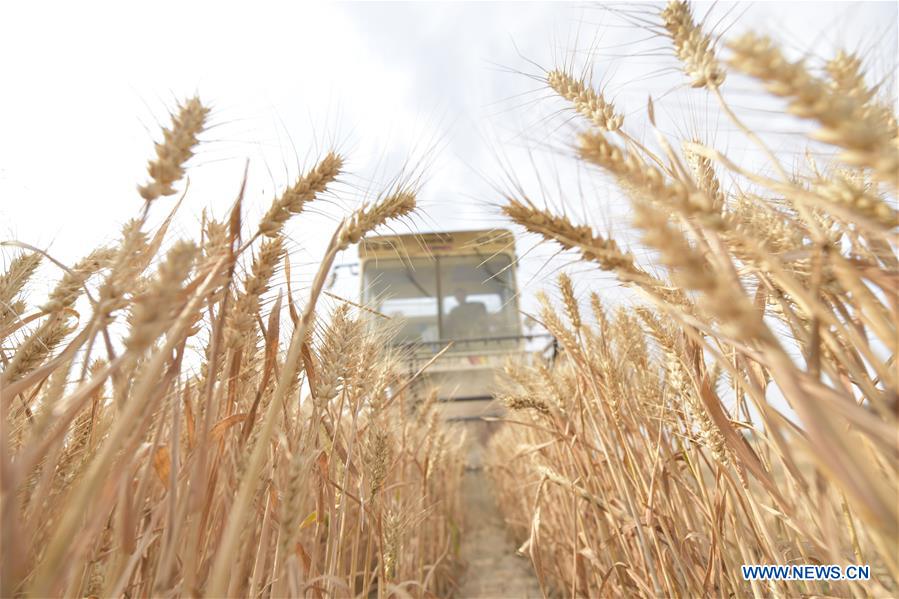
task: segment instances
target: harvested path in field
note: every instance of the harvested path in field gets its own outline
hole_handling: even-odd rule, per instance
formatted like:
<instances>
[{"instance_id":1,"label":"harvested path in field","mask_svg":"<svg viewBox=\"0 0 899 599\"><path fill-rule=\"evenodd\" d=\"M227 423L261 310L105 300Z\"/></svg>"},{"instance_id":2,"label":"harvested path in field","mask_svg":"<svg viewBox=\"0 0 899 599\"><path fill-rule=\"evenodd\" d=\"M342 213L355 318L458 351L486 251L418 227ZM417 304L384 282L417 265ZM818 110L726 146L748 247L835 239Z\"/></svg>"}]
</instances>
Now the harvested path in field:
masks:
<instances>
[{"instance_id":1,"label":"harvested path in field","mask_svg":"<svg viewBox=\"0 0 899 599\"><path fill-rule=\"evenodd\" d=\"M466 524L461 546L461 557L468 564L455 598L460 599L535 599L543 597L529 560L516 554L516 545L508 535L491 490L491 483L481 465L482 440L476 435L470 435L469 466L466 470L462 488Z\"/></svg>"}]
</instances>

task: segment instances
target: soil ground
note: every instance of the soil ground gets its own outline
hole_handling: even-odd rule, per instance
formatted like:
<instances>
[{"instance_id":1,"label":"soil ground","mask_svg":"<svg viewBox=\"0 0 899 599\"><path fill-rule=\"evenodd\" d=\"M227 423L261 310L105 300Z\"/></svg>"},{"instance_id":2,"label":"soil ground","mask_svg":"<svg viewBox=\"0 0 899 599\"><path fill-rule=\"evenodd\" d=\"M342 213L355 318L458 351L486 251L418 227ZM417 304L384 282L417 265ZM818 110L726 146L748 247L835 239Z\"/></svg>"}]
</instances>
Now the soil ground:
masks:
<instances>
[{"instance_id":1,"label":"soil ground","mask_svg":"<svg viewBox=\"0 0 899 599\"><path fill-rule=\"evenodd\" d=\"M482 466L482 457L486 441L490 433L489 424L482 422L470 421L465 424L469 440L469 456L462 489L466 522L460 550L462 559L468 564L455 597L459 599L536 599L543 596L528 558L517 555L515 542L507 535L506 528L492 493L490 481Z\"/></svg>"}]
</instances>

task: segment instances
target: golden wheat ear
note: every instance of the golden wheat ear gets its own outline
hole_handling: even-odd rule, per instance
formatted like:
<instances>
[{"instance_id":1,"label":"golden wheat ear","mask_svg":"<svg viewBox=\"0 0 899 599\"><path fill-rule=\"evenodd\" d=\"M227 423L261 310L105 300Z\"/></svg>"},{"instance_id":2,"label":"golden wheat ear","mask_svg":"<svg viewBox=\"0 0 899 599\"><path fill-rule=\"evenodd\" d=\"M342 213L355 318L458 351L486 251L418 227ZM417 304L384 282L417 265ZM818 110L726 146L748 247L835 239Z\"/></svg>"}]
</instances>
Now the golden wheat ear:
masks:
<instances>
[{"instance_id":1,"label":"golden wheat ear","mask_svg":"<svg viewBox=\"0 0 899 599\"><path fill-rule=\"evenodd\" d=\"M147 170L151 180L146 184L138 187L139 194L149 203L162 196L174 195L176 191L173 186L184 176L184 165L193 155L193 151L198 142L197 137L204 129L206 120L211 109L204 107L198 97L193 97L179 106L177 114L172 115L171 127L163 129L163 142L155 144L156 159L149 161Z\"/></svg>"},{"instance_id":2,"label":"golden wheat ear","mask_svg":"<svg viewBox=\"0 0 899 599\"><path fill-rule=\"evenodd\" d=\"M614 106L604 98L602 94L596 91L584 80L580 80L561 70L554 70L549 72L546 79L547 83L558 95L571 103L576 111L593 125L601 130L613 132L620 129L624 120L622 115L616 113Z\"/></svg>"},{"instance_id":3,"label":"golden wheat ear","mask_svg":"<svg viewBox=\"0 0 899 599\"><path fill-rule=\"evenodd\" d=\"M284 224L291 216L300 214L303 210L305 205L327 190L328 185L334 182L340 174L343 167L344 158L333 152L329 152L322 161L311 170L300 178L278 198L274 201L260 222L257 235L265 235L269 237L277 236Z\"/></svg>"},{"instance_id":4,"label":"golden wheat ear","mask_svg":"<svg viewBox=\"0 0 899 599\"><path fill-rule=\"evenodd\" d=\"M11 261L7 269L0 277L0 341L18 327L17 321L21 322L20 317L25 313L27 306L23 300L17 299L40 264L42 258L40 254L33 252L18 255Z\"/></svg>"},{"instance_id":5,"label":"golden wheat ear","mask_svg":"<svg viewBox=\"0 0 899 599\"><path fill-rule=\"evenodd\" d=\"M0 306L10 305L13 300L23 289L35 272L40 264L42 257L39 253L33 252L20 254L11 261L7 269L0 277Z\"/></svg>"},{"instance_id":6,"label":"golden wheat ear","mask_svg":"<svg viewBox=\"0 0 899 599\"><path fill-rule=\"evenodd\" d=\"M364 206L353 213L340 230L337 242L338 250L344 250L350 245L358 242L369 232L390 220L395 220L412 213L416 207L416 195L411 191L401 190L390 194L369 206Z\"/></svg>"},{"instance_id":7,"label":"golden wheat ear","mask_svg":"<svg viewBox=\"0 0 899 599\"><path fill-rule=\"evenodd\" d=\"M662 21L675 49L676 56L682 63L684 71L691 80L691 85L696 88L717 89L725 81L726 73L715 56L712 38L695 23L690 3L682 0L671 0L661 14Z\"/></svg>"},{"instance_id":8,"label":"golden wheat ear","mask_svg":"<svg viewBox=\"0 0 899 599\"><path fill-rule=\"evenodd\" d=\"M731 51L730 65L735 69L764 83L770 93L788 100L790 113L800 118L817 121L821 127L814 135L816 139L843 148L841 159L847 164L858 167L871 168L877 178L896 187L899 176L899 146L896 142L895 120L890 111L870 110L862 96L829 85L821 79L811 74L803 61L792 62L784 56L779 46L768 37L749 32L727 43Z\"/></svg>"}]
</instances>

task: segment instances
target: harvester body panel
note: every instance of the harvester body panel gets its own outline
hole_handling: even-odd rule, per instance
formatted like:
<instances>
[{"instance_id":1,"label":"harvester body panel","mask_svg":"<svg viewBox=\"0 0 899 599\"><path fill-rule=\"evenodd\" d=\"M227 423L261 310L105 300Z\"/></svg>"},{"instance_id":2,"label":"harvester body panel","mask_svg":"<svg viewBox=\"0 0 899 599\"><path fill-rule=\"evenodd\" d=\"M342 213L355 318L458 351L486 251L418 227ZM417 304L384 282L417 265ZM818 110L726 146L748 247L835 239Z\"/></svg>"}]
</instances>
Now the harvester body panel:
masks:
<instances>
[{"instance_id":1,"label":"harvester body panel","mask_svg":"<svg viewBox=\"0 0 899 599\"><path fill-rule=\"evenodd\" d=\"M502 368L506 361L526 358L518 301L514 235L506 230L469 231L382 236L365 239L360 245L362 302L380 315L394 331L393 341L412 376L424 368L413 384L423 395L435 389L446 416L453 419L477 418L499 413L493 399L502 386Z\"/></svg>"}]
</instances>

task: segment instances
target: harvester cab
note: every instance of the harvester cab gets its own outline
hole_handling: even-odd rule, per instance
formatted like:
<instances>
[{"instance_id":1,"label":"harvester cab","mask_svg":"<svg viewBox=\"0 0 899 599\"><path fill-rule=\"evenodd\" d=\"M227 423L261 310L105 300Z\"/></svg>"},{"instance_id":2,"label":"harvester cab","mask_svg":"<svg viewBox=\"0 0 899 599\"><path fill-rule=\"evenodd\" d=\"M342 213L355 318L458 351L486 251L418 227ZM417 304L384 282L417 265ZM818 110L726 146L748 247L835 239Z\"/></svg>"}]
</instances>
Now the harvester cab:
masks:
<instances>
[{"instance_id":1,"label":"harvester cab","mask_svg":"<svg viewBox=\"0 0 899 599\"><path fill-rule=\"evenodd\" d=\"M396 332L392 342L406 361L411 376L424 368L413 384L420 394L436 391L444 417L453 420L465 420L497 415L501 411L494 398L501 382L502 368L507 359L526 359L526 341L534 336L523 335L518 303L514 235L504 230L474 231L397 235L366 238L360 245L362 303L389 319Z\"/></svg>"}]
</instances>

